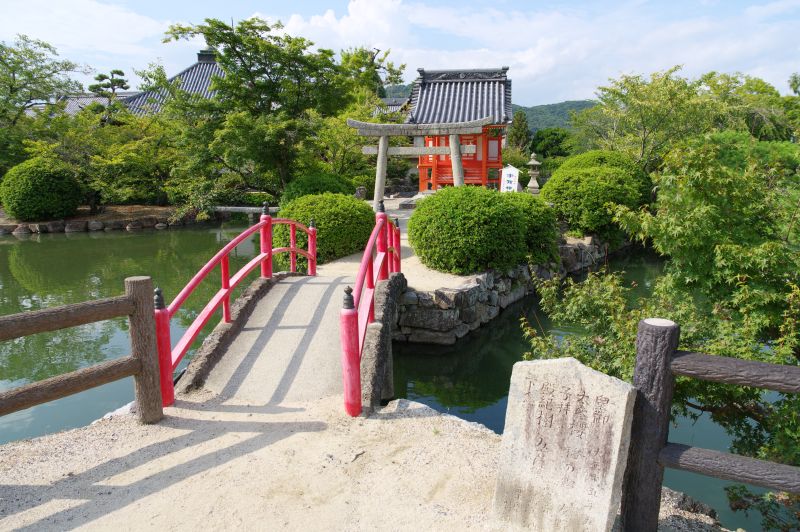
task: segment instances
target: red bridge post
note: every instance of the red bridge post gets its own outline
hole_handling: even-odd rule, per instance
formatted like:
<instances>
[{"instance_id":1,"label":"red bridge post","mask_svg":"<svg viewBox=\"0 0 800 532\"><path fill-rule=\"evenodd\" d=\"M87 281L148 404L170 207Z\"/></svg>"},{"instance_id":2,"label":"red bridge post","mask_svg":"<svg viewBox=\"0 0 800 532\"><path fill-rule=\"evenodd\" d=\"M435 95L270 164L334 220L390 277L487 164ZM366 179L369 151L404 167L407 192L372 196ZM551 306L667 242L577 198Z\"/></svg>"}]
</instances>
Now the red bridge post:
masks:
<instances>
[{"instance_id":1,"label":"red bridge post","mask_svg":"<svg viewBox=\"0 0 800 532\"><path fill-rule=\"evenodd\" d=\"M312 276L316 276L317 256L317 230L315 224L315 220L312 218L309 223L308 248L308 252L312 258L308 260L308 275Z\"/></svg>"},{"instance_id":2,"label":"red bridge post","mask_svg":"<svg viewBox=\"0 0 800 532\"><path fill-rule=\"evenodd\" d=\"M260 222L267 222L260 228L260 253L269 255L261 264L261 278L272 278L272 219L269 210L269 206L267 202L263 202L262 213L260 217Z\"/></svg>"},{"instance_id":3,"label":"red bridge post","mask_svg":"<svg viewBox=\"0 0 800 532\"><path fill-rule=\"evenodd\" d=\"M345 290L344 303L340 313L340 338L342 353L343 386L345 409L347 414L353 417L360 415L362 409L361 400L360 355L358 334L358 313L355 307L352 288L348 286Z\"/></svg>"},{"instance_id":4,"label":"red bridge post","mask_svg":"<svg viewBox=\"0 0 800 532\"><path fill-rule=\"evenodd\" d=\"M388 240L390 229L383 201L382 199L378 204L378 210L376 213L376 224L380 224L383 220L383 225L378 234L376 244L378 253L385 253L385 260L381 263L378 275L378 281L388 279L389 269L389 262L392 257L387 256L388 250Z\"/></svg>"},{"instance_id":5,"label":"red bridge post","mask_svg":"<svg viewBox=\"0 0 800 532\"><path fill-rule=\"evenodd\" d=\"M174 395L173 372L171 349L170 324L169 310L166 308L162 292L160 288L156 287L154 291L154 298L156 333L157 349L159 362L160 382L162 401L162 406L171 406L174 402Z\"/></svg>"}]
</instances>

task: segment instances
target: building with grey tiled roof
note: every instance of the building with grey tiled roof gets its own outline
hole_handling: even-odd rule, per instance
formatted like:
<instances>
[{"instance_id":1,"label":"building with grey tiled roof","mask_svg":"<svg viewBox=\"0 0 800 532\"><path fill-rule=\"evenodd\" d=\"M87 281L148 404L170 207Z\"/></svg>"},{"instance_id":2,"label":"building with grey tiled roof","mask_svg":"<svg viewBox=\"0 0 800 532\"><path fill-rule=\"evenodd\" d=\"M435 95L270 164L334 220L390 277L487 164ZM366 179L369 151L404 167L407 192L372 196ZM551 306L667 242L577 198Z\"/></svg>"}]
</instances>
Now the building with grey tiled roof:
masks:
<instances>
[{"instance_id":1,"label":"building with grey tiled roof","mask_svg":"<svg viewBox=\"0 0 800 532\"><path fill-rule=\"evenodd\" d=\"M418 69L419 77L415 80L412 88L410 108L407 122L420 124L466 122L492 116L494 124L507 124L511 122L513 114L511 108L511 81L507 77L508 66L497 69L433 70Z\"/></svg>"},{"instance_id":2,"label":"building with grey tiled roof","mask_svg":"<svg viewBox=\"0 0 800 532\"><path fill-rule=\"evenodd\" d=\"M200 51L197 55L197 62L169 79L170 82L179 81L181 90L206 98L211 98L214 94L210 87L213 76L224 77L224 70L217 64L214 51L210 49ZM122 101L135 114L158 113L166 98L166 93L162 90L152 90L139 93Z\"/></svg>"}]
</instances>

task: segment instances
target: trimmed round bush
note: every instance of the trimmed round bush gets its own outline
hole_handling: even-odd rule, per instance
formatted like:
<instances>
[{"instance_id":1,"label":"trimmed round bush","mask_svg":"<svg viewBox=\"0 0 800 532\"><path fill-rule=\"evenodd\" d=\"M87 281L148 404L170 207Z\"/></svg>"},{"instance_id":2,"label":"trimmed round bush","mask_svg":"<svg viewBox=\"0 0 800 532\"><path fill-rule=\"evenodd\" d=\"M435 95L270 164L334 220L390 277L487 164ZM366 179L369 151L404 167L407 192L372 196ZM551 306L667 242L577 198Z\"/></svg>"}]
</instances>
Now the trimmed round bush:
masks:
<instances>
[{"instance_id":1,"label":"trimmed round bush","mask_svg":"<svg viewBox=\"0 0 800 532\"><path fill-rule=\"evenodd\" d=\"M613 223L613 216L609 209L609 204L619 204L635 209L648 201L651 187L650 178L630 159L622 154L599 150L595 150L567 159L563 163L542 188L541 195L545 201L552 203L558 217L569 225L570 229L586 233L593 233L605 238L616 238L619 231Z\"/></svg>"},{"instance_id":2,"label":"trimmed round bush","mask_svg":"<svg viewBox=\"0 0 800 532\"><path fill-rule=\"evenodd\" d=\"M364 186L366 189L366 199L374 199L375 178L376 179L374 175L360 175L352 178L352 184L356 189L360 186Z\"/></svg>"},{"instance_id":3,"label":"trimmed round bush","mask_svg":"<svg viewBox=\"0 0 800 532\"><path fill-rule=\"evenodd\" d=\"M298 221L307 226L312 218L317 226L317 255L318 263L323 263L364 250L375 223L375 214L368 204L351 196L341 194L326 193L322 194L306 195L280 207L279 217ZM289 246L289 228L285 224L275 227L274 240L276 247ZM307 235L302 231L297 232L298 247L307 248Z\"/></svg>"},{"instance_id":4,"label":"trimmed round bush","mask_svg":"<svg viewBox=\"0 0 800 532\"><path fill-rule=\"evenodd\" d=\"M542 199L538 196L534 196L528 193L511 192L501 194L502 199L522 210L525 223L525 241L528 254L528 261L532 264L547 264L558 260L558 236L557 221L555 211Z\"/></svg>"},{"instance_id":5,"label":"trimmed round bush","mask_svg":"<svg viewBox=\"0 0 800 532\"><path fill-rule=\"evenodd\" d=\"M501 193L480 187L463 186L446 188L419 202L409 221L408 232L410 243L423 264L436 270L460 274L468 274L492 268L505 269L513 267L524 261L526 256L526 221L522 210L511 201L504 199Z\"/></svg>"},{"instance_id":6,"label":"trimmed round bush","mask_svg":"<svg viewBox=\"0 0 800 532\"><path fill-rule=\"evenodd\" d=\"M321 194L327 192L349 195L355 193L355 188L352 183L347 179L333 174L315 173L297 177L286 186L280 200L281 205L286 204L302 196L314 194Z\"/></svg>"},{"instance_id":7,"label":"trimmed round bush","mask_svg":"<svg viewBox=\"0 0 800 532\"><path fill-rule=\"evenodd\" d=\"M83 196L80 186L71 170L67 166L56 159L41 157L34 157L10 169L6 174L0 186L0 198L7 214L16 219L26 221L44 220L69 216L75 213Z\"/></svg>"}]
</instances>

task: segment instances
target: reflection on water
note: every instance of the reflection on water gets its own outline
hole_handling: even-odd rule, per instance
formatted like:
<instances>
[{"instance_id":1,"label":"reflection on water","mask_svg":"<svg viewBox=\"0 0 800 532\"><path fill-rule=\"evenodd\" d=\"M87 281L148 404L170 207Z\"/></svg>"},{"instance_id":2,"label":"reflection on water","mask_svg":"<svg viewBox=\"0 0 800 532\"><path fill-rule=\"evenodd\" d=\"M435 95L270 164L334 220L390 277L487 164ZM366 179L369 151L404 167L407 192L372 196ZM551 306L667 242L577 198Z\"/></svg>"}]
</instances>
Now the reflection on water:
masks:
<instances>
[{"instance_id":1,"label":"reflection on water","mask_svg":"<svg viewBox=\"0 0 800 532\"><path fill-rule=\"evenodd\" d=\"M520 329L520 318L524 316L536 327L559 336L580 334L582 329L563 324L554 324L541 312L536 297L529 297L503 310L499 317L484 328L474 331L453 346L441 346L394 343L394 383L397 396L414 400L470 421L481 423L497 433L502 433L504 427L509 383L513 364L530 348ZM757 514L748 518L729 509L723 488L728 482L680 471L667 470L664 485L683 492L717 509L722 526L735 529L760 530L760 523ZM611 260L610 266L613 271L625 271L625 279L635 284L630 296L636 298L648 295L662 270L662 262L650 252L638 251ZM696 422L681 418L670 433L670 441L726 451L731 443L728 435L705 415Z\"/></svg>"},{"instance_id":2,"label":"reflection on water","mask_svg":"<svg viewBox=\"0 0 800 532\"><path fill-rule=\"evenodd\" d=\"M10 236L0 236L0 315L10 314L119 295L124 292L124 278L135 275L148 275L163 289L168 303L197 271L225 244L241 232L244 226L218 227L207 226L164 231L76 233L34 235L23 240ZM0 391L129 354L128 322L124 317L0 343ZM0 443L84 425L131 401L133 397L132 379L125 379L79 394L0 418ZM173 319L171 325L173 346L219 286L221 276L217 270L210 274ZM256 237L239 245L231 256L231 272L235 271L255 255L257 241ZM213 318L206 328L206 332L215 326Z\"/></svg>"}]
</instances>

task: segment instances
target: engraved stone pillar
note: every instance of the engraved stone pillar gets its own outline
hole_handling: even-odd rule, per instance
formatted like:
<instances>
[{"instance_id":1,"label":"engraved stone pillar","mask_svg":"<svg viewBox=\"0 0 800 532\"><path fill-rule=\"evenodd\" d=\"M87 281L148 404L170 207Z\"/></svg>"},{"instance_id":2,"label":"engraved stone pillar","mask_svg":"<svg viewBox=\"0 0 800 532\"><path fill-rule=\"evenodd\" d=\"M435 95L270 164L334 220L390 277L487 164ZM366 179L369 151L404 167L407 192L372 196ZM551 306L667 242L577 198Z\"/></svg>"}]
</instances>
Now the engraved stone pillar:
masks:
<instances>
[{"instance_id":1,"label":"engraved stone pillar","mask_svg":"<svg viewBox=\"0 0 800 532\"><path fill-rule=\"evenodd\" d=\"M453 177L453 186L464 186L464 176L461 152L460 147L460 135L454 134L449 136L449 143Z\"/></svg>"}]
</instances>

